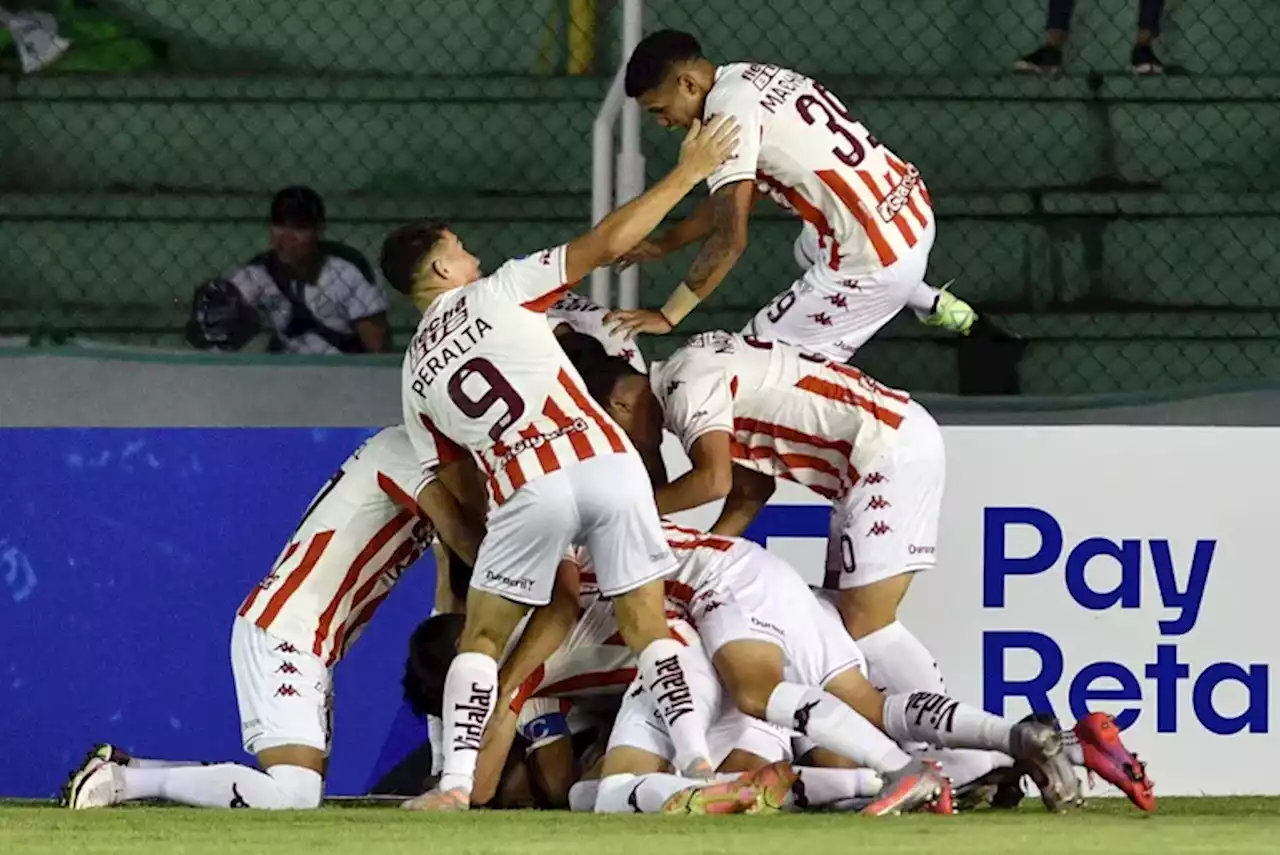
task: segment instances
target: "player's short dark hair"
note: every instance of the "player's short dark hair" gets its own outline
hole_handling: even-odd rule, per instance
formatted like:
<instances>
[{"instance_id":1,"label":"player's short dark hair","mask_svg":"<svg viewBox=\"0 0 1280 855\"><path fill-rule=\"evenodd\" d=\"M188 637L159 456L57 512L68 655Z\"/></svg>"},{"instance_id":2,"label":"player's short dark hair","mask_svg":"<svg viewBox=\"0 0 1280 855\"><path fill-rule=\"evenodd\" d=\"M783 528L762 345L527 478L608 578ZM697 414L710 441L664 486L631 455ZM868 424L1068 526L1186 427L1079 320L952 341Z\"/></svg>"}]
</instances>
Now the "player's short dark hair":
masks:
<instances>
[{"instance_id":1,"label":"player's short dark hair","mask_svg":"<svg viewBox=\"0 0 1280 855\"><path fill-rule=\"evenodd\" d=\"M635 99L659 87L675 64L703 57L702 48L697 38L686 32L667 29L650 34L639 43L628 60L625 77L625 95Z\"/></svg>"},{"instance_id":2,"label":"player's short dark hair","mask_svg":"<svg viewBox=\"0 0 1280 855\"><path fill-rule=\"evenodd\" d=\"M624 377L639 374L627 360L609 355L599 340L591 336L577 332L569 332L558 337L560 345L581 376L590 396L606 407L615 385Z\"/></svg>"},{"instance_id":3,"label":"player's short dark hair","mask_svg":"<svg viewBox=\"0 0 1280 855\"><path fill-rule=\"evenodd\" d=\"M422 219L403 225L387 236L382 245L379 262L382 273L391 287L405 295L410 295L415 276L420 264L436 247L450 230L447 224L440 221Z\"/></svg>"},{"instance_id":4,"label":"player's short dark hair","mask_svg":"<svg viewBox=\"0 0 1280 855\"><path fill-rule=\"evenodd\" d=\"M460 614L440 614L423 622L414 630L409 643L409 652L402 681L403 697L413 713L422 718L429 715L442 716L445 677L457 651L457 646L465 621L465 616Z\"/></svg>"}]
</instances>

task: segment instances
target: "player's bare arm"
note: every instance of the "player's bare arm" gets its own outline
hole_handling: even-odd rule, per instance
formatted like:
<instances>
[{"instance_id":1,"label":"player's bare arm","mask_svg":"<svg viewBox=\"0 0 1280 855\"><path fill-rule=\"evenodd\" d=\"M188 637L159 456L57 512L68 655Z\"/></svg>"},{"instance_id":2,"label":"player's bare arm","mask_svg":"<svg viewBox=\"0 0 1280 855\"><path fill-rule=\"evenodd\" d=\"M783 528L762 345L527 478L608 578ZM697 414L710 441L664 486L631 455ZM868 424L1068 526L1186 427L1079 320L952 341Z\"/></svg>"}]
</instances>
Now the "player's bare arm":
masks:
<instances>
[{"instance_id":1,"label":"player's bare arm","mask_svg":"<svg viewBox=\"0 0 1280 855\"><path fill-rule=\"evenodd\" d=\"M471 566L475 566L479 546L485 532L482 521L467 513L445 484L438 479L426 485L416 498L419 506L436 528L441 541Z\"/></svg>"},{"instance_id":2,"label":"player's bare arm","mask_svg":"<svg viewBox=\"0 0 1280 855\"><path fill-rule=\"evenodd\" d=\"M645 193L605 217L592 231L568 244L565 255L565 277L568 282L579 282L598 267L609 264L633 248L652 231L681 200L700 182L704 180L734 152L738 137L738 125L729 118L719 118L705 125L694 123L682 144L679 159L675 167Z\"/></svg>"},{"instance_id":3,"label":"player's bare arm","mask_svg":"<svg viewBox=\"0 0 1280 855\"><path fill-rule=\"evenodd\" d=\"M725 498L729 493L732 485L733 469L731 450L731 434L727 431L715 430L702 435L693 442L689 452L692 468L673 482L656 490L655 495L659 513L663 516L697 507L713 501Z\"/></svg>"},{"instance_id":4,"label":"player's bare arm","mask_svg":"<svg viewBox=\"0 0 1280 855\"><path fill-rule=\"evenodd\" d=\"M735 464L732 468L732 485L719 517L711 529L711 533L736 537L742 536L773 494L776 487L776 480L772 477Z\"/></svg>"},{"instance_id":5,"label":"player's bare arm","mask_svg":"<svg viewBox=\"0 0 1280 855\"><path fill-rule=\"evenodd\" d=\"M691 265L688 272L661 310L623 310L612 312L605 320L614 324L613 330L633 334L641 333L664 334L670 332L698 305L710 296L738 261L747 246L748 221L756 192L752 181L742 180L720 187L707 201L705 216L708 222L707 238Z\"/></svg>"}]
</instances>

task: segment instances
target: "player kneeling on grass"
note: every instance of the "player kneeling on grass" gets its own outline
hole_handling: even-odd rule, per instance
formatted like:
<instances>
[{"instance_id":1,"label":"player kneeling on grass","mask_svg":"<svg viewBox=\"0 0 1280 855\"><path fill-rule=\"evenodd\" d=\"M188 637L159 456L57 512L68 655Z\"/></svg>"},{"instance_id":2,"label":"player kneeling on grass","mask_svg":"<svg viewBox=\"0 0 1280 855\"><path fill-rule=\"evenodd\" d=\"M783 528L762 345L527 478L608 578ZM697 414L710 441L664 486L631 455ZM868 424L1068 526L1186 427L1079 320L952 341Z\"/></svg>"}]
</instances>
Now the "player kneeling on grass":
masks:
<instances>
[{"instance_id":1,"label":"player kneeling on grass","mask_svg":"<svg viewBox=\"0 0 1280 855\"><path fill-rule=\"evenodd\" d=\"M320 805L331 734L332 668L344 656L403 573L422 555L436 533L465 560L473 563L483 533L470 523L447 486L453 475L442 468L436 477L423 472L402 426L382 430L357 449L314 498L269 574L252 590L239 609L232 627L231 656L245 751L256 756L260 769L233 763L206 764L133 758L111 746L98 746L71 777L64 791L64 803L74 809L101 807L138 799L162 799L192 806L218 808L310 809ZM449 466L471 465L467 460Z\"/></svg>"}]
</instances>

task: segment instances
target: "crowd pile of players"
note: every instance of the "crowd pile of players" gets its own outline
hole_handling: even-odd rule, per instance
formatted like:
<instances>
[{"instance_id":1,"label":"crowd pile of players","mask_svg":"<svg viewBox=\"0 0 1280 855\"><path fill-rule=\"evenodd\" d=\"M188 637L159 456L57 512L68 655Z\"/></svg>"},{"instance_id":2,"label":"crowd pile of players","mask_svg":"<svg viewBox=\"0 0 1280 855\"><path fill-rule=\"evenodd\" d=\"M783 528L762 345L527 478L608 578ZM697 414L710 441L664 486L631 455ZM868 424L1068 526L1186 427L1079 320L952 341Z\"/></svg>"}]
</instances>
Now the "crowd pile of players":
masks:
<instances>
[{"instance_id":1,"label":"crowd pile of players","mask_svg":"<svg viewBox=\"0 0 1280 855\"><path fill-rule=\"evenodd\" d=\"M1078 768L1098 774L1145 811L1156 808L1151 781L1110 717L1096 712L1064 730L1050 714L1005 720L949 695L934 657L897 615L912 580L935 567L946 452L937 422L909 393L882 385L849 363L860 347L905 306L925 322L965 335L983 322L968 304L923 282L936 224L920 171L879 143L834 94L806 76L762 63L712 64L689 34L662 30L641 42L627 66L626 88L663 126L688 129L676 166L650 189L571 242L505 263L488 276L449 226L424 219L389 234L380 257L384 276L424 312L402 366L403 423L370 437L318 492L268 574L245 598L232 625L231 654L244 746L258 766L144 759L102 744L70 775L63 800L76 810L151 798L204 807L313 808L320 805L331 733L332 672L407 568L434 547L438 574L436 612L412 634L404 682L406 699L430 724L434 760L403 807L425 811L528 806L601 812L748 813L824 808L879 815L1018 804L1029 778L1049 811L1065 812L1083 803ZM718 286L743 254L751 208L765 195L805 221L795 252L803 273L741 331L694 334L667 359L646 366L636 337L669 334ZM832 504L824 585L811 589L797 569L743 536L781 478L803 485ZM684 279L660 310L606 311L569 290L600 265L647 262L694 243L701 244ZM710 192L688 218L658 235L651 234L690 191L705 180ZM718 520L706 531L673 523L672 514L722 502ZM661 449L667 433L679 440L691 467L671 478Z\"/></svg>"}]
</instances>

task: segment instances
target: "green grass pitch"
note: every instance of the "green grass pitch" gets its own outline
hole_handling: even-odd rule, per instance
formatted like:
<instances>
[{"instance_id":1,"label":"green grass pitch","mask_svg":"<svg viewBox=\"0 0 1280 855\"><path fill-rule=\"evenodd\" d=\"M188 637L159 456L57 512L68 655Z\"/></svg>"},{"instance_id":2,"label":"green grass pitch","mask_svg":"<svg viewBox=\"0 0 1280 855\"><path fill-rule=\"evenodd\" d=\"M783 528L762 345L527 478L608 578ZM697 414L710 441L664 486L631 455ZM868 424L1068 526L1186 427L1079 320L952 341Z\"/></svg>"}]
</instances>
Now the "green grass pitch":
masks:
<instances>
[{"instance_id":1,"label":"green grass pitch","mask_svg":"<svg viewBox=\"0 0 1280 855\"><path fill-rule=\"evenodd\" d=\"M712 852L739 855L823 855L827 853L945 855L1108 853L1112 855L1231 855L1235 853L1280 853L1280 799L1256 798L1162 799L1159 815L1145 817L1119 799L1096 800L1076 815L1048 816L1037 803L1011 813L986 811L952 817L920 816L874 819L843 815L736 817L593 816L546 812L490 812L437 816L406 813L387 806L328 806L313 812L204 811L169 807L128 807L75 813L44 804L0 804L0 853L31 855L78 853L212 855L320 855L334 851L364 855L507 853L511 855L705 855Z\"/></svg>"}]
</instances>

